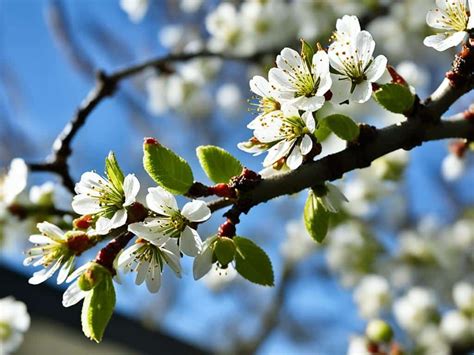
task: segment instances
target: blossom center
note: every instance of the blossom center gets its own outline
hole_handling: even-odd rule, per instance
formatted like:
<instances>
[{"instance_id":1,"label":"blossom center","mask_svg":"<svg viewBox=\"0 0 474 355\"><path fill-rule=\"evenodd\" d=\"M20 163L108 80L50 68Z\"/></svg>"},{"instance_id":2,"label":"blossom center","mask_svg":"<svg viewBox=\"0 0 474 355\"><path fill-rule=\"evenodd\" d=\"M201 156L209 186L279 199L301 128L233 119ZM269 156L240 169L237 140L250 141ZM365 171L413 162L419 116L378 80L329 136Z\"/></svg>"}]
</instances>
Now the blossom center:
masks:
<instances>
[{"instance_id":1,"label":"blossom center","mask_svg":"<svg viewBox=\"0 0 474 355\"><path fill-rule=\"evenodd\" d=\"M452 28L457 31L462 31L466 30L468 19L467 11L465 5L460 2L453 3L447 6L446 11L447 17L441 14L441 21Z\"/></svg>"},{"instance_id":2,"label":"blossom center","mask_svg":"<svg viewBox=\"0 0 474 355\"><path fill-rule=\"evenodd\" d=\"M0 322L0 341L4 341L11 337L12 333L13 332L11 327L10 324L9 324L5 322Z\"/></svg>"}]
</instances>

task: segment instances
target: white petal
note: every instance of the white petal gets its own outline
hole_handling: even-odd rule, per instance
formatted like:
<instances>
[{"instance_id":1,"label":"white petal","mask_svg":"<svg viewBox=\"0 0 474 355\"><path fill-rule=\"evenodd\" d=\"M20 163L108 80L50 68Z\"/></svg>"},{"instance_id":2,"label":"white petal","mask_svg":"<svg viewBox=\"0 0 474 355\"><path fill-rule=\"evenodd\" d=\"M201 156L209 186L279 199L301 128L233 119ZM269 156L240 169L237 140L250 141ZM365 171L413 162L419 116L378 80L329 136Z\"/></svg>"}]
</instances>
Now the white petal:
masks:
<instances>
[{"instance_id":1,"label":"white petal","mask_svg":"<svg viewBox=\"0 0 474 355\"><path fill-rule=\"evenodd\" d=\"M325 98L321 96L315 96L309 97L301 96L299 101L298 102L295 106L299 109L301 110L313 112L319 110L323 105L325 101Z\"/></svg>"},{"instance_id":2,"label":"white petal","mask_svg":"<svg viewBox=\"0 0 474 355\"><path fill-rule=\"evenodd\" d=\"M106 217L101 216L96 222L95 229L91 233L91 235L105 235L109 233L113 229L119 228L125 224L127 219L127 212L124 208L120 210L116 211L114 215L110 219Z\"/></svg>"},{"instance_id":3,"label":"white petal","mask_svg":"<svg viewBox=\"0 0 474 355\"><path fill-rule=\"evenodd\" d=\"M296 169L302 164L303 160L303 156L301 153L299 146L295 146L292 151L290 155L288 157L286 161L286 163L291 170L295 170Z\"/></svg>"},{"instance_id":4,"label":"white petal","mask_svg":"<svg viewBox=\"0 0 474 355\"><path fill-rule=\"evenodd\" d=\"M98 198L91 197L86 195L75 195L72 202L72 207L75 212L81 215L95 214L101 212L102 208L99 204Z\"/></svg>"},{"instance_id":5,"label":"white petal","mask_svg":"<svg viewBox=\"0 0 474 355\"><path fill-rule=\"evenodd\" d=\"M272 88L270 84L266 79L261 76L254 76L249 82L251 90L256 94L262 97L271 97L272 93Z\"/></svg>"},{"instance_id":6,"label":"white petal","mask_svg":"<svg viewBox=\"0 0 474 355\"><path fill-rule=\"evenodd\" d=\"M451 25L450 27L444 20L444 18L448 17L448 16L445 11L441 11L438 9L434 9L436 10L429 10L426 16L426 21L429 26L434 28L441 29L451 29Z\"/></svg>"},{"instance_id":7,"label":"white petal","mask_svg":"<svg viewBox=\"0 0 474 355\"><path fill-rule=\"evenodd\" d=\"M78 277L88 269L90 265L90 263L88 262L77 269L72 273L70 274L66 280L67 284L68 283L72 281Z\"/></svg>"},{"instance_id":8,"label":"white petal","mask_svg":"<svg viewBox=\"0 0 474 355\"><path fill-rule=\"evenodd\" d=\"M63 295L63 298L62 303L64 307L69 307L76 304L84 298L87 294L87 292L80 289L78 282L75 282L69 286Z\"/></svg>"},{"instance_id":9,"label":"white petal","mask_svg":"<svg viewBox=\"0 0 474 355\"><path fill-rule=\"evenodd\" d=\"M370 82L368 81L363 81L355 86L355 88L352 94L351 95L351 101L354 101L358 103L363 103L369 100L371 96L372 92L372 86Z\"/></svg>"},{"instance_id":10,"label":"white petal","mask_svg":"<svg viewBox=\"0 0 474 355\"><path fill-rule=\"evenodd\" d=\"M268 150L268 153L263 162L263 164L265 167L269 166L273 164L277 161L286 156L294 144L295 140L287 141L288 140L284 140L278 143Z\"/></svg>"},{"instance_id":11,"label":"white petal","mask_svg":"<svg viewBox=\"0 0 474 355\"><path fill-rule=\"evenodd\" d=\"M304 135L302 139L300 144L300 148L301 154L306 155L312 150L313 144L312 140L309 135Z\"/></svg>"},{"instance_id":12,"label":"white petal","mask_svg":"<svg viewBox=\"0 0 474 355\"><path fill-rule=\"evenodd\" d=\"M192 222L201 222L205 221L210 218L211 212L207 205L204 201L198 200L193 200L193 201L186 203L182 209L181 214L187 219Z\"/></svg>"},{"instance_id":13,"label":"white petal","mask_svg":"<svg viewBox=\"0 0 474 355\"><path fill-rule=\"evenodd\" d=\"M33 275L28 281L30 284L35 285L39 284L45 281L51 277L58 269L61 265L61 258L55 262L51 267L43 269L34 273Z\"/></svg>"},{"instance_id":14,"label":"white petal","mask_svg":"<svg viewBox=\"0 0 474 355\"><path fill-rule=\"evenodd\" d=\"M312 113L310 112L304 112L301 117L304 121L306 126L311 133L313 133L315 129L316 124Z\"/></svg>"},{"instance_id":15,"label":"white petal","mask_svg":"<svg viewBox=\"0 0 474 355\"><path fill-rule=\"evenodd\" d=\"M154 267L150 266L146 280L147 289L152 293L156 293L159 291L161 284L161 270L158 264Z\"/></svg>"},{"instance_id":16,"label":"white petal","mask_svg":"<svg viewBox=\"0 0 474 355\"><path fill-rule=\"evenodd\" d=\"M29 240L29 242L36 244L45 244L56 243L52 239L46 236L37 234L35 235L31 235L28 240Z\"/></svg>"},{"instance_id":17,"label":"white petal","mask_svg":"<svg viewBox=\"0 0 474 355\"><path fill-rule=\"evenodd\" d=\"M168 240L169 236L164 234L164 228L158 219L155 219L151 221L139 222L128 225L128 230L134 234L138 237L145 239L155 245L160 246Z\"/></svg>"},{"instance_id":18,"label":"white petal","mask_svg":"<svg viewBox=\"0 0 474 355\"><path fill-rule=\"evenodd\" d=\"M375 48L375 42L372 37L370 33L366 31L360 31L357 36L355 44L359 60L362 62L362 67L365 68L372 58L373 53Z\"/></svg>"},{"instance_id":19,"label":"white petal","mask_svg":"<svg viewBox=\"0 0 474 355\"><path fill-rule=\"evenodd\" d=\"M211 270L212 266L212 260L213 252L212 248L208 247L203 250L203 252L196 256L193 263L193 276L195 280L197 280L201 278Z\"/></svg>"},{"instance_id":20,"label":"white petal","mask_svg":"<svg viewBox=\"0 0 474 355\"><path fill-rule=\"evenodd\" d=\"M369 67L366 72L366 77L369 82L375 82L380 78L381 78L385 71L387 66L387 58L382 55L378 55L373 61Z\"/></svg>"},{"instance_id":21,"label":"white petal","mask_svg":"<svg viewBox=\"0 0 474 355\"><path fill-rule=\"evenodd\" d=\"M133 253L143 246L143 244L141 243L136 243L126 249L118 256L117 265L118 268L122 268L125 265L132 261L133 261L134 257Z\"/></svg>"},{"instance_id":22,"label":"white petal","mask_svg":"<svg viewBox=\"0 0 474 355\"><path fill-rule=\"evenodd\" d=\"M135 281L135 284L138 285L142 284L145 280L150 262L149 262L145 260L141 260L140 262L139 260L138 266L136 270L137 273Z\"/></svg>"},{"instance_id":23,"label":"white petal","mask_svg":"<svg viewBox=\"0 0 474 355\"><path fill-rule=\"evenodd\" d=\"M84 173L83 173L79 182L75 186L75 191L77 194L81 194L90 192L90 190L95 190L104 188L103 187L105 183L106 185L106 180L96 173L94 172L86 172Z\"/></svg>"},{"instance_id":24,"label":"white petal","mask_svg":"<svg viewBox=\"0 0 474 355\"><path fill-rule=\"evenodd\" d=\"M343 15L342 19L338 19L336 23L336 28L338 32L343 32L349 35L356 35L361 30L358 18L355 16Z\"/></svg>"},{"instance_id":25,"label":"white petal","mask_svg":"<svg viewBox=\"0 0 474 355\"><path fill-rule=\"evenodd\" d=\"M64 231L55 225L48 222L37 223L37 227L40 231L42 233L55 240L63 240L64 236Z\"/></svg>"},{"instance_id":26,"label":"white petal","mask_svg":"<svg viewBox=\"0 0 474 355\"><path fill-rule=\"evenodd\" d=\"M137 194L138 194L140 188L140 184L137 178L132 174L130 174L125 177L123 186L125 198L125 202L124 202L123 206L128 206L135 202Z\"/></svg>"},{"instance_id":27,"label":"white petal","mask_svg":"<svg viewBox=\"0 0 474 355\"><path fill-rule=\"evenodd\" d=\"M57 284L61 284L66 281L67 278L72 268L74 260L74 257L71 257L64 263L60 270L58 274L57 280Z\"/></svg>"},{"instance_id":28,"label":"white petal","mask_svg":"<svg viewBox=\"0 0 474 355\"><path fill-rule=\"evenodd\" d=\"M166 262L175 273L179 277L181 277L181 273L180 254L176 239L173 238L168 240L161 249L164 258Z\"/></svg>"},{"instance_id":29,"label":"white petal","mask_svg":"<svg viewBox=\"0 0 474 355\"><path fill-rule=\"evenodd\" d=\"M320 80L317 92L316 93L317 96L322 96L331 89L332 81L331 75L330 75L329 71L325 74L320 76Z\"/></svg>"},{"instance_id":30,"label":"white petal","mask_svg":"<svg viewBox=\"0 0 474 355\"><path fill-rule=\"evenodd\" d=\"M168 216L172 214L173 212L178 210L177 202L174 196L163 188L158 186L158 187L148 189L148 193L146 197L146 201L149 208L155 212L162 215Z\"/></svg>"},{"instance_id":31,"label":"white petal","mask_svg":"<svg viewBox=\"0 0 474 355\"><path fill-rule=\"evenodd\" d=\"M466 32L458 32L449 35L443 34L439 34L426 37L423 42L426 46L431 47L439 51L443 51L451 47L456 46L462 42L466 36Z\"/></svg>"},{"instance_id":32,"label":"white petal","mask_svg":"<svg viewBox=\"0 0 474 355\"><path fill-rule=\"evenodd\" d=\"M327 54L324 50L318 50L315 54L312 59L313 71L317 78L319 78L329 73L329 58Z\"/></svg>"},{"instance_id":33,"label":"white petal","mask_svg":"<svg viewBox=\"0 0 474 355\"><path fill-rule=\"evenodd\" d=\"M350 80L345 79L341 76L336 75L332 75L332 85L331 89L332 95L331 102L336 103L334 104L339 104L349 99L350 95L351 85L352 85Z\"/></svg>"},{"instance_id":34,"label":"white petal","mask_svg":"<svg viewBox=\"0 0 474 355\"><path fill-rule=\"evenodd\" d=\"M197 231L193 229L188 226L186 226L184 230L181 234L180 240L180 244L179 246L181 251L185 254L189 256L195 256L201 251L202 245L202 241Z\"/></svg>"},{"instance_id":35,"label":"white petal","mask_svg":"<svg viewBox=\"0 0 474 355\"><path fill-rule=\"evenodd\" d=\"M292 91L296 92L297 90L290 81L290 77L282 70L278 68L271 68L268 75L271 84L288 91Z\"/></svg>"}]
</instances>

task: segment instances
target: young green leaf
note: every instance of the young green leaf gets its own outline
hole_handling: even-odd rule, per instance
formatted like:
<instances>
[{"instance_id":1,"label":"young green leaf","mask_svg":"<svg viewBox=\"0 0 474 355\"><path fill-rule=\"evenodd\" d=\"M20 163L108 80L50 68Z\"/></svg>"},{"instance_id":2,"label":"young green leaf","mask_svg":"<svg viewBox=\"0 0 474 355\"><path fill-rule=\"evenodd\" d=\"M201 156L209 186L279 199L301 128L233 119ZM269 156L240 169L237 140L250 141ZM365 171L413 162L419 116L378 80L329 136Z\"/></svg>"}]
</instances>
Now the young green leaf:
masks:
<instances>
[{"instance_id":1,"label":"young green leaf","mask_svg":"<svg viewBox=\"0 0 474 355\"><path fill-rule=\"evenodd\" d=\"M81 315L81 320L83 333L89 338L98 343L102 340L103 335L107 325L113 313L116 301L115 292L111 275L110 274L106 277L91 290L89 291L84 300Z\"/></svg>"},{"instance_id":2,"label":"young green leaf","mask_svg":"<svg viewBox=\"0 0 474 355\"><path fill-rule=\"evenodd\" d=\"M330 130L340 138L347 141L354 141L358 138L360 131L359 126L349 117L344 115L338 114L334 114L324 118L320 121L320 125L326 127Z\"/></svg>"},{"instance_id":3,"label":"young green leaf","mask_svg":"<svg viewBox=\"0 0 474 355\"><path fill-rule=\"evenodd\" d=\"M312 66L312 60L314 55L314 51L313 47L309 44L303 39L301 39L301 56L308 66L310 69Z\"/></svg>"},{"instance_id":4,"label":"young green leaf","mask_svg":"<svg viewBox=\"0 0 474 355\"><path fill-rule=\"evenodd\" d=\"M152 179L158 184L173 194L186 194L193 183L194 179L192 171L188 163L182 158L168 148L163 146L155 140L150 138L145 141L143 163L145 169Z\"/></svg>"},{"instance_id":5,"label":"young green leaf","mask_svg":"<svg viewBox=\"0 0 474 355\"><path fill-rule=\"evenodd\" d=\"M393 83L389 83L381 86L378 90L374 92L374 98L380 105L386 109L391 112L402 114L406 113L412 108L414 103L415 97L411 92L408 86Z\"/></svg>"},{"instance_id":6,"label":"young green leaf","mask_svg":"<svg viewBox=\"0 0 474 355\"><path fill-rule=\"evenodd\" d=\"M257 245L252 241L246 238L240 237L235 237L233 238L236 248L235 259L236 265L236 269L241 276L254 283L267 286L274 286L274 276L271 262L267 254Z\"/></svg>"},{"instance_id":7,"label":"young green leaf","mask_svg":"<svg viewBox=\"0 0 474 355\"><path fill-rule=\"evenodd\" d=\"M202 167L209 179L215 183L228 183L232 177L240 175L243 169L242 165L238 160L225 150L219 147L208 145L206 146L201 146L196 149L197 156Z\"/></svg>"},{"instance_id":8,"label":"young green leaf","mask_svg":"<svg viewBox=\"0 0 474 355\"><path fill-rule=\"evenodd\" d=\"M320 202L316 195L310 190L304 209L304 220L305 226L308 232L312 238L316 241L320 243L324 240L327 234L329 225L330 212L328 212Z\"/></svg>"},{"instance_id":9,"label":"young green leaf","mask_svg":"<svg viewBox=\"0 0 474 355\"><path fill-rule=\"evenodd\" d=\"M115 188L122 192L123 190L124 175L113 152L110 152L107 157L105 161L105 171L108 178Z\"/></svg>"}]
</instances>

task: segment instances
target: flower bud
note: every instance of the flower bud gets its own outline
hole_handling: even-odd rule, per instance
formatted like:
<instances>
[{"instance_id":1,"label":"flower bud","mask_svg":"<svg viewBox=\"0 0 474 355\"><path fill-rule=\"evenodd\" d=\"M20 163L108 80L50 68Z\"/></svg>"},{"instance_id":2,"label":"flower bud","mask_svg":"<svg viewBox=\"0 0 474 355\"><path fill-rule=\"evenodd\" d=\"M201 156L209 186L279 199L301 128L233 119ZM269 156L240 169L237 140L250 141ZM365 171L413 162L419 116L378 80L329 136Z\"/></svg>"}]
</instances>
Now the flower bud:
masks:
<instances>
[{"instance_id":1,"label":"flower bud","mask_svg":"<svg viewBox=\"0 0 474 355\"><path fill-rule=\"evenodd\" d=\"M108 273L110 276L110 272L107 269L100 265L94 262L95 263L91 263L90 267L79 277L78 282L80 289L84 291L88 291L92 289L98 285L104 278Z\"/></svg>"},{"instance_id":2,"label":"flower bud","mask_svg":"<svg viewBox=\"0 0 474 355\"><path fill-rule=\"evenodd\" d=\"M369 322L366 329L366 334L369 340L376 343L387 343L391 341L393 336L393 332L389 324L384 321L379 319L376 319Z\"/></svg>"}]
</instances>

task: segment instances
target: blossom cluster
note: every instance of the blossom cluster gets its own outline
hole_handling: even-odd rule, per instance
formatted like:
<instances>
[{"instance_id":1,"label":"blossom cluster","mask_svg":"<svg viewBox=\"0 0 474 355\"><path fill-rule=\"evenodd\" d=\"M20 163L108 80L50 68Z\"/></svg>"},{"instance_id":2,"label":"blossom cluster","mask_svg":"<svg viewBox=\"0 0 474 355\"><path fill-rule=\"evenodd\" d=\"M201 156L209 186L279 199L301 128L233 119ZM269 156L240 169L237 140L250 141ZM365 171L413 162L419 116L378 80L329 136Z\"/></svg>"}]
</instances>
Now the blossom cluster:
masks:
<instances>
[{"instance_id":1,"label":"blossom cluster","mask_svg":"<svg viewBox=\"0 0 474 355\"><path fill-rule=\"evenodd\" d=\"M375 42L369 32L362 30L357 17L347 15L337 20L333 41L326 52L319 44L315 54L306 41L302 43L301 54L290 48L284 48L276 59L277 67L269 70L268 79L257 75L250 80L250 88L257 97L256 107L259 114L248 126L253 132L253 136L249 141L240 143L239 148L255 155L268 152L263 164L265 168L275 167L278 171L285 165L292 170L298 168L318 143L314 135L317 125L315 115L328 100L334 105L351 102L364 103L370 99L373 91L373 83L391 80L386 77L387 60L382 54L374 58Z\"/></svg>"}]
</instances>

